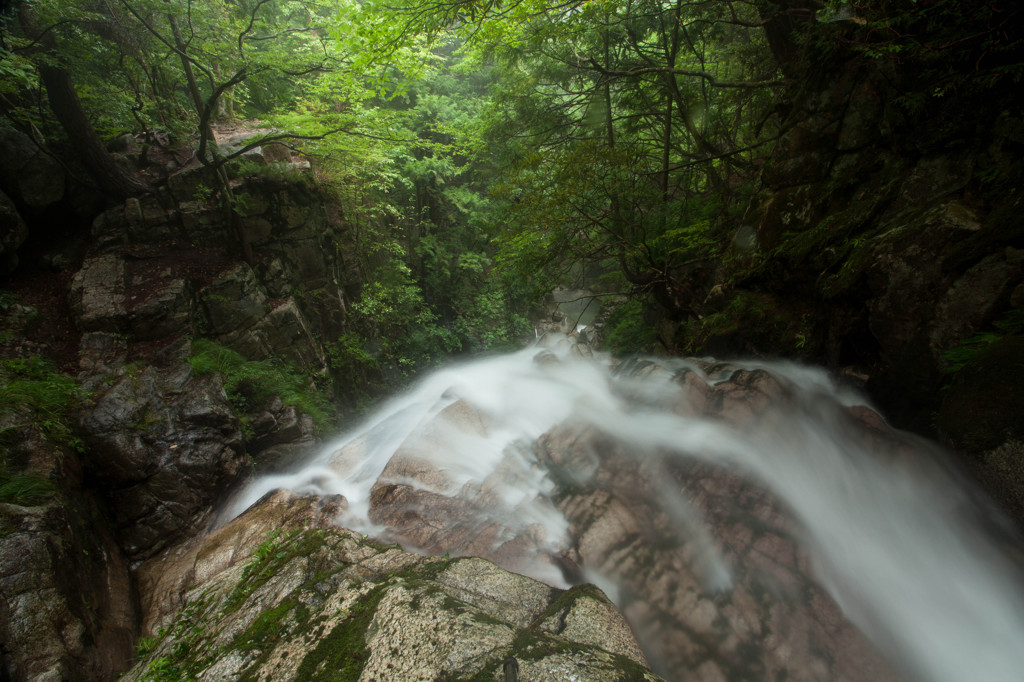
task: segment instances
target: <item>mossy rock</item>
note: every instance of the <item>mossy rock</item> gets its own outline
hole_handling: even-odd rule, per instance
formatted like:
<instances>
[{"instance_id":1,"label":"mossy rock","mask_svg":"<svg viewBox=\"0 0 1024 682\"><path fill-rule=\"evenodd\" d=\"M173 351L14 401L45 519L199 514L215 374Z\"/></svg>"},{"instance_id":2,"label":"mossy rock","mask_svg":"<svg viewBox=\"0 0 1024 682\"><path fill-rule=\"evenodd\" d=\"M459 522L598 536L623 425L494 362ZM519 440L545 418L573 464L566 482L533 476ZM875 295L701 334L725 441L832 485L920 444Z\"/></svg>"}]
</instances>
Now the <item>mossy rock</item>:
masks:
<instances>
[{"instance_id":1,"label":"mossy rock","mask_svg":"<svg viewBox=\"0 0 1024 682\"><path fill-rule=\"evenodd\" d=\"M802 355L811 352L820 344L819 336L812 325L813 315L809 304L802 305L791 301L785 304L771 294L745 290L733 290L717 311L690 321L680 331L679 345L689 353L705 353L717 356L744 354Z\"/></svg>"},{"instance_id":2,"label":"mossy rock","mask_svg":"<svg viewBox=\"0 0 1024 682\"><path fill-rule=\"evenodd\" d=\"M339 510L335 505L281 491L266 497L248 512L162 565L171 575L172 594L184 594L186 604L167 616L123 680L140 682L157 679L318 680L395 679L496 680L508 655L519 657L525 679L576 679L595 682L625 679L660 680L644 666L646 661L624 619L598 588L588 585L561 591L476 558L438 559L415 555L328 524ZM156 558L144 570L151 578L161 572L161 560Z\"/></svg>"}]
</instances>

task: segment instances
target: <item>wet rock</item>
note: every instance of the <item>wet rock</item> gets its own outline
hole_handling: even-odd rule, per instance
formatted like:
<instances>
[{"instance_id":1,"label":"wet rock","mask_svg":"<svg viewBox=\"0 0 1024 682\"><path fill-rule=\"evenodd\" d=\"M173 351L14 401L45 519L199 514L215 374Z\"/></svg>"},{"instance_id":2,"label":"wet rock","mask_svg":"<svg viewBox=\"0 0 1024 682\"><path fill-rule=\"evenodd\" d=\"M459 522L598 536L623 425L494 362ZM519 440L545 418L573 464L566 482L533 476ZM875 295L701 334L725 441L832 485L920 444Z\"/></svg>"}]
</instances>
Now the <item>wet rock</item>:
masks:
<instances>
[{"instance_id":1,"label":"wet rock","mask_svg":"<svg viewBox=\"0 0 1024 682\"><path fill-rule=\"evenodd\" d=\"M111 504L118 534L127 553L134 558L146 557L203 526L226 490L248 471L239 422L225 396L220 380L213 376L197 378L174 367L163 371L149 366L138 373L124 376L95 400L95 404L82 415L81 425L90 448L89 470L103 488Z\"/></svg>"},{"instance_id":2,"label":"wet rock","mask_svg":"<svg viewBox=\"0 0 1024 682\"><path fill-rule=\"evenodd\" d=\"M509 465L474 485L463 484L457 464L441 466L425 455L457 440L446 431L455 430L466 443L480 437L483 458L485 437L493 431L485 415L458 401L397 451L378 478L370 497L370 520L389 528L388 538L412 543L428 552L481 555L505 567L521 566L555 583L591 577L616 585L616 601L633 627L623 641L632 641L635 631L655 669L707 682L736 679L844 680L899 680L882 656L850 622L812 574L810 558L796 542L802 528L779 502L725 464L719 467L698 460L715 455L716 442L695 438L690 460L634 444L625 448L598 424L588 427L569 422L542 435L525 461L548 475L550 488L511 484ZM763 370L700 361L631 359L617 367L617 392L638 410L671 408L678 416L693 419L696 432L711 422L720 425L718 433L770 441L792 427L782 412L797 409L792 384ZM518 489L543 490L567 523L567 547L556 556L544 555L552 537L514 518L519 511L507 512L500 493ZM854 437L877 438L880 452L892 447L888 429L873 411L860 407L836 415ZM541 629L553 623L586 639L600 605L581 602L573 609L560 610L541 620ZM559 675L561 671L519 663L522 674ZM537 359L556 370L561 361L550 351ZM626 648L603 647L640 661ZM495 594L481 576L478 589ZM609 637L612 629L602 626L602 636Z\"/></svg>"},{"instance_id":3,"label":"wet rock","mask_svg":"<svg viewBox=\"0 0 1024 682\"><path fill-rule=\"evenodd\" d=\"M951 292L955 278L948 270L946 260L952 256L952 246L979 229L978 216L959 201L949 201L905 218L873 246L873 253L864 278L872 293L867 302L867 323L888 368L884 376L876 377L869 385L869 390L886 400L890 416L902 421L920 419L921 415L913 415L914 405L926 405L932 402L942 377L941 361L936 358L949 348L938 344L951 343L977 331L977 319L973 314L961 319L956 315L973 297L968 286ZM983 309L990 309L992 304L987 288L977 293ZM981 270L968 279L987 280L988 276ZM936 307L936 292L950 292L940 299L940 306ZM894 404L897 394L902 405Z\"/></svg>"},{"instance_id":4,"label":"wet rock","mask_svg":"<svg viewBox=\"0 0 1024 682\"><path fill-rule=\"evenodd\" d=\"M141 152L141 148L133 134L129 133L125 133L114 138L107 143L107 147L108 151L118 154L137 154Z\"/></svg>"},{"instance_id":5,"label":"wet rock","mask_svg":"<svg viewBox=\"0 0 1024 682\"><path fill-rule=\"evenodd\" d=\"M218 336L237 334L249 329L264 317L267 298L257 281L252 268L244 264L240 264L222 275L198 293L211 333Z\"/></svg>"},{"instance_id":6,"label":"wet rock","mask_svg":"<svg viewBox=\"0 0 1024 682\"><path fill-rule=\"evenodd\" d=\"M253 461L256 473L267 473L281 470L307 455L319 442L315 426L312 419L298 411L294 406L284 406L279 399L275 398L266 409L250 420L251 435L247 437L246 448Z\"/></svg>"},{"instance_id":7,"label":"wet rock","mask_svg":"<svg viewBox=\"0 0 1024 682\"><path fill-rule=\"evenodd\" d=\"M397 451L387 463L370 492L369 518L376 524L394 529L397 539L429 553L487 557L509 570L527 572L534 577L558 581L561 575L549 548L555 539L540 517L533 524L525 524L518 514L515 489L518 483L543 474L531 467L528 459L504 458L491 472L489 459L501 455L485 440L490 426L486 415L463 402L456 402L447 408L420 433ZM452 442L462 445L479 442L481 462L453 462L447 467L438 467L432 460L431 452L444 452ZM353 460L342 453L337 459L339 469Z\"/></svg>"},{"instance_id":8,"label":"wet rock","mask_svg":"<svg viewBox=\"0 0 1024 682\"><path fill-rule=\"evenodd\" d=\"M955 375L945 396L939 415L939 428L955 448L971 453L978 453L992 449L1010 440L1024 439L1024 368L1020 359L1024 356L1024 337L1013 336L1000 339L982 351Z\"/></svg>"},{"instance_id":9,"label":"wet rock","mask_svg":"<svg viewBox=\"0 0 1024 682\"><path fill-rule=\"evenodd\" d=\"M955 374L944 396L938 416L938 428L948 443L966 455L967 464L1004 508L1024 527L1024 456L1019 443L1024 442L1024 367L1020 359L1024 356L1024 337L1010 336L998 340L982 351Z\"/></svg>"},{"instance_id":10,"label":"wet rock","mask_svg":"<svg viewBox=\"0 0 1024 682\"><path fill-rule=\"evenodd\" d=\"M204 166L196 166L179 171L170 175L167 182L168 188L174 198L179 202L189 202L203 196L209 196L219 185L215 171Z\"/></svg>"},{"instance_id":11,"label":"wet rock","mask_svg":"<svg viewBox=\"0 0 1024 682\"><path fill-rule=\"evenodd\" d=\"M130 293L125 297L128 310L128 327L134 339L140 341L158 339L172 335L187 334L193 330L194 308L191 287L186 280L172 277L169 273L134 284L130 291L144 283L146 289L139 293Z\"/></svg>"},{"instance_id":12,"label":"wet rock","mask_svg":"<svg viewBox=\"0 0 1024 682\"><path fill-rule=\"evenodd\" d=\"M0 131L0 183L7 194L17 197L30 207L37 209L44 208L61 200L65 192L65 177L64 170L56 160L42 150L33 140L23 133L10 127L2 127Z\"/></svg>"},{"instance_id":13,"label":"wet rock","mask_svg":"<svg viewBox=\"0 0 1024 682\"><path fill-rule=\"evenodd\" d=\"M1012 261L1005 252L991 255L967 270L957 278L939 301L929 339L931 347L937 363L943 363L942 354L965 341L983 327L984 323L991 319L1000 304L1004 302L1021 279L1021 265Z\"/></svg>"},{"instance_id":14,"label":"wet rock","mask_svg":"<svg viewBox=\"0 0 1024 682\"><path fill-rule=\"evenodd\" d=\"M114 254L105 254L87 259L72 281L69 295L72 317L77 327L84 332L122 332L127 324L126 295L126 268L124 260Z\"/></svg>"},{"instance_id":15,"label":"wet rock","mask_svg":"<svg viewBox=\"0 0 1024 682\"><path fill-rule=\"evenodd\" d=\"M0 673L6 680L111 679L127 666L138 627L127 563L109 530L108 522L93 499L81 491L80 466L75 455L49 442L37 428L15 428L5 425L8 437L16 437L17 446L4 453L8 468L16 458L27 463L23 473L58 482L47 496L30 504L0 504L0 639L3 643Z\"/></svg>"},{"instance_id":16,"label":"wet rock","mask_svg":"<svg viewBox=\"0 0 1024 682\"><path fill-rule=\"evenodd\" d=\"M273 357L295 366L304 368L313 373L326 372L327 358L323 348L313 335L311 326L293 299L288 299L271 309L255 324L247 330L231 345L248 357Z\"/></svg>"},{"instance_id":17,"label":"wet rock","mask_svg":"<svg viewBox=\"0 0 1024 682\"><path fill-rule=\"evenodd\" d=\"M576 679L580 680L659 679L627 655L638 650L624 622L600 591L592 586L564 592L502 570L481 559L438 559L409 554L394 546L383 546L327 524L332 510L313 500L279 493L265 499L237 520L181 551L152 559L141 568L148 628L162 622L164 633L153 650L122 679L143 680L151 661L162 660L197 681L230 678L305 680L341 670L359 679L496 679L509 656L518 659L521 679ZM156 595L178 595L179 608L171 612ZM576 616L585 613L590 627L583 627Z\"/></svg>"},{"instance_id":18,"label":"wet rock","mask_svg":"<svg viewBox=\"0 0 1024 682\"><path fill-rule=\"evenodd\" d=\"M100 213L93 219L91 230L97 249L104 250L114 246L135 244L154 245L187 235L182 235L182 217L181 212L171 209L171 199L165 194L160 192L143 197L127 199L123 205L114 207ZM209 234L216 235L221 234L223 230L211 229Z\"/></svg>"}]
</instances>

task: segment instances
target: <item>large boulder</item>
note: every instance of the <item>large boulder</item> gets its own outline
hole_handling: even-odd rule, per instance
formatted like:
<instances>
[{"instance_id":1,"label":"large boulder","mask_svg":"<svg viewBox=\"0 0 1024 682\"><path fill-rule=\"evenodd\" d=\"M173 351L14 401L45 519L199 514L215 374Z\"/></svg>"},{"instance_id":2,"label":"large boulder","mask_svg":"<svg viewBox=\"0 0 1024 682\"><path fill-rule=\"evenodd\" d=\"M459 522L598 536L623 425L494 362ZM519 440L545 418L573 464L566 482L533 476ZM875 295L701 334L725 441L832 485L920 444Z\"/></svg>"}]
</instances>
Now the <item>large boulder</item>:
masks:
<instances>
[{"instance_id":1,"label":"large boulder","mask_svg":"<svg viewBox=\"0 0 1024 682\"><path fill-rule=\"evenodd\" d=\"M0 274L8 274L16 268L18 263L18 249L27 238L29 233L28 228L18 212L16 206L4 192L0 191Z\"/></svg>"},{"instance_id":2,"label":"large boulder","mask_svg":"<svg viewBox=\"0 0 1024 682\"><path fill-rule=\"evenodd\" d=\"M236 338L251 328L266 315L267 296L257 280L253 269L245 264L240 264L223 274L199 293L202 308L208 323L208 332L214 336Z\"/></svg>"},{"instance_id":3,"label":"large boulder","mask_svg":"<svg viewBox=\"0 0 1024 682\"><path fill-rule=\"evenodd\" d=\"M102 331L113 332L122 332L127 324L126 296L127 278L125 261L116 254L104 254L86 260L80 270L74 275L71 285L69 295L72 317L77 327L84 332Z\"/></svg>"},{"instance_id":4,"label":"large boulder","mask_svg":"<svg viewBox=\"0 0 1024 682\"><path fill-rule=\"evenodd\" d=\"M1014 517L1020 526L1024 528L1024 359L1024 336L1009 336L998 340L982 351L955 374L943 398L937 421L937 425L944 438L954 447L966 455L965 459L969 467L1006 511Z\"/></svg>"},{"instance_id":5,"label":"large boulder","mask_svg":"<svg viewBox=\"0 0 1024 682\"><path fill-rule=\"evenodd\" d=\"M523 679L655 680L627 625L602 592L591 584L563 591L501 569L482 559L442 559L407 553L395 545L382 545L329 523L345 502L337 499L316 500L279 493L268 498L225 527L178 550L150 560L139 569L149 632L158 632L150 650L122 680L144 680L157 669L199 681L229 679L304 680L343 675L348 679L382 680L499 679L504 667L515 666ZM168 597L180 607L168 610Z\"/></svg>"},{"instance_id":6,"label":"large boulder","mask_svg":"<svg viewBox=\"0 0 1024 682\"><path fill-rule=\"evenodd\" d=\"M265 409L250 416L249 425L250 433L247 438L246 448L253 462L255 471L261 473L278 471L290 466L313 450L319 441L315 425L311 417L301 412L293 406L285 406L276 396Z\"/></svg>"},{"instance_id":7,"label":"large boulder","mask_svg":"<svg viewBox=\"0 0 1024 682\"><path fill-rule=\"evenodd\" d=\"M15 129L7 127L0 127L0 185L6 193L17 198L33 209L42 209L61 200L65 192L64 170L58 161L48 154L28 136Z\"/></svg>"}]
</instances>

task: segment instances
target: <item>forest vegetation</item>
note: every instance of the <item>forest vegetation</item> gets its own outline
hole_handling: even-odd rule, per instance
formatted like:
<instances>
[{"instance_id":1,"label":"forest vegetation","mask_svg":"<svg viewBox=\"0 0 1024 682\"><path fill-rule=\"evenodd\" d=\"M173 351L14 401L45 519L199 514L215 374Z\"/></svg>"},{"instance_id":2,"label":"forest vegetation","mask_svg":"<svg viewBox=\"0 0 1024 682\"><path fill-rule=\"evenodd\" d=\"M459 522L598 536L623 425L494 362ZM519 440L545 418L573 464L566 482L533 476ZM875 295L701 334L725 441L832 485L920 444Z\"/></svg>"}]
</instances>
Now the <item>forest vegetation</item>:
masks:
<instances>
[{"instance_id":1,"label":"forest vegetation","mask_svg":"<svg viewBox=\"0 0 1024 682\"><path fill-rule=\"evenodd\" d=\"M1019 86L1018 11L1006 4L962 1L718 0L451 0L212 0L10 0L4 5L0 51L0 106L5 122L52 148L73 149L82 178L113 200L144 193L156 180L124 168L106 152L106 142L129 132L152 149L187 149L218 181L198 188L196 199L220 202L227 220L237 225L246 209L232 191L233 176L273 172L245 162L247 150L276 141L302 152L353 233L364 284L348 316L348 331L331 343L336 368L391 384L449 355L511 346L531 332L527 313L556 285L586 284L609 302L604 341L612 351L702 351L708 341L737 318L769 327L779 319L756 293L740 292L772 274L780 259L823 247L794 230L751 250L751 216L770 158L803 119L794 113L846 65L864 63L881 73L898 74L899 96L886 104L885 123L897 132L913 128L932 108L953 98L981 100ZM779 339L758 350L827 359L812 313L800 310ZM222 149L214 141L213 126L240 124L265 131L242 146ZM839 251L849 255L858 235L836 230ZM244 230L237 229L240 258L254 258ZM735 290L722 306L707 306L708 297Z\"/></svg>"}]
</instances>

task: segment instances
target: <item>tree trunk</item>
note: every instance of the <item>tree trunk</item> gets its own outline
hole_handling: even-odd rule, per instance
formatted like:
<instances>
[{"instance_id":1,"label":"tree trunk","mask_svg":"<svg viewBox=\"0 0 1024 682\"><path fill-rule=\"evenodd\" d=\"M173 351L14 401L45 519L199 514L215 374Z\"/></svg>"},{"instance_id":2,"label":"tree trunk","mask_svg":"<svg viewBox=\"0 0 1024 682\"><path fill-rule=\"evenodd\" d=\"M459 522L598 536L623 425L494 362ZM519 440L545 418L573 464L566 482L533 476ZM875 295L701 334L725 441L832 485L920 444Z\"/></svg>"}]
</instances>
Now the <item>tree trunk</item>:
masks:
<instances>
[{"instance_id":1,"label":"tree trunk","mask_svg":"<svg viewBox=\"0 0 1024 682\"><path fill-rule=\"evenodd\" d=\"M124 168L108 153L104 144L93 127L81 104L68 72L63 67L41 61L36 64L49 100L51 108L67 135L78 157L92 175L103 192L113 197L121 199L146 192L148 187ZM56 41L53 35L43 31L38 26L31 5L23 4L19 9L19 21L26 35L39 43L38 52L54 51Z\"/></svg>"},{"instance_id":2,"label":"tree trunk","mask_svg":"<svg viewBox=\"0 0 1024 682\"><path fill-rule=\"evenodd\" d=\"M107 151L101 139L92 126L83 108L67 71L59 67L39 64L38 69L52 109L67 135L78 157L90 172L103 192L117 198L125 198L147 192L147 186L121 166Z\"/></svg>"}]
</instances>

